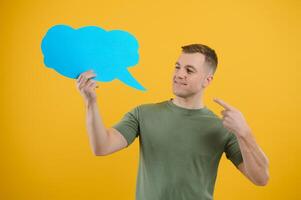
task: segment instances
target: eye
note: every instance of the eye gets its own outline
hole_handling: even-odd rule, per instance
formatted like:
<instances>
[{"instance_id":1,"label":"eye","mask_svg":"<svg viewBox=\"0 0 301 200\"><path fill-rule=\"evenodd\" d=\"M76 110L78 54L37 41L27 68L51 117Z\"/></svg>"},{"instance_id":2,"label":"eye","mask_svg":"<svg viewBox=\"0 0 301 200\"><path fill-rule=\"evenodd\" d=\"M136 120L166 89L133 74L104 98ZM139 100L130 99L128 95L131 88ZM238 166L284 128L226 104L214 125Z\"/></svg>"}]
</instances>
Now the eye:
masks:
<instances>
[{"instance_id":1,"label":"eye","mask_svg":"<svg viewBox=\"0 0 301 200\"><path fill-rule=\"evenodd\" d=\"M194 71L188 70L187 71L188 73L192 73Z\"/></svg>"}]
</instances>

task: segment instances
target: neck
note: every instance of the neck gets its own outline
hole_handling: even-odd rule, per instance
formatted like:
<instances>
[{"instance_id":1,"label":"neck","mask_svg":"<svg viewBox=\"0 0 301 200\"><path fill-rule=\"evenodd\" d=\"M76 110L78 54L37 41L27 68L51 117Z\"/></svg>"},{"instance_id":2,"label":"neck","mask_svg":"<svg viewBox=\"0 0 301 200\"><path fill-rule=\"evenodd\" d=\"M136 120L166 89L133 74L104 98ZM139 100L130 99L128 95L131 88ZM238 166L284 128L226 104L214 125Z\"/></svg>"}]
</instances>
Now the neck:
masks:
<instances>
[{"instance_id":1,"label":"neck","mask_svg":"<svg viewBox=\"0 0 301 200\"><path fill-rule=\"evenodd\" d=\"M173 103L181 107L183 107L189 109L200 109L205 107L203 103L202 95L198 95L188 97L184 97L176 96L172 100Z\"/></svg>"}]
</instances>

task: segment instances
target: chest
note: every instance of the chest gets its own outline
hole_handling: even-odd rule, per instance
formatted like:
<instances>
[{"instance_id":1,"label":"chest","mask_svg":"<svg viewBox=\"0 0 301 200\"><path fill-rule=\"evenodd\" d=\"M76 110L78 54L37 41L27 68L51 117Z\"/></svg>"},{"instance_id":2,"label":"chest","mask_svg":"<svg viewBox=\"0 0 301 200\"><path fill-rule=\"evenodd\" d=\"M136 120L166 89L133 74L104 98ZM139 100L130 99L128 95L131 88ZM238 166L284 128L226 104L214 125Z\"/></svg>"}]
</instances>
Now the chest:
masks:
<instances>
[{"instance_id":1,"label":"chest","mask_svg":"<svg viewBox=\"0 0 301 200\"><path fill-rule=\"evenodd\" d=\"M177 116L163 115L158 116L152 116L144 118L144 120L141 124L140 131L140 138L142 146L145 150L150 149L153 151L166 152L172 152L176 154L186 156L184 155L192 154L207 155L216 154L217 151L222 151L224 143L224 135L220 130L220 126L213 118L206 116L193 117L189 116L181 115Z\"/></svg>"}]
</instances>

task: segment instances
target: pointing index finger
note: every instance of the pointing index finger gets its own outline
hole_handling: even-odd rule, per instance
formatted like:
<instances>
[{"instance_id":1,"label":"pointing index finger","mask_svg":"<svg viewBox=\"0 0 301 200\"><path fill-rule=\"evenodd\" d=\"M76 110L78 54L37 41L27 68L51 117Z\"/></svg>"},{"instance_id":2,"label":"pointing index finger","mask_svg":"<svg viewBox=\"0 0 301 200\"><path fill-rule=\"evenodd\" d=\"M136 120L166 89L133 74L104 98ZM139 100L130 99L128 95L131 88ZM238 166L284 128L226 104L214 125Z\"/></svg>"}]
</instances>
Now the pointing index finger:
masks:
<instances>
[{"instance_id":1,"label":"pointing index finger","mask_svg":"<svg viewBox=\"0 0 301 200\"><path fill-rule=\"evenodd\" d=\"M222 100L217 98L214 98L214 101L226 109L231 110L234 108Z\"/></svg>"}]
</instances>

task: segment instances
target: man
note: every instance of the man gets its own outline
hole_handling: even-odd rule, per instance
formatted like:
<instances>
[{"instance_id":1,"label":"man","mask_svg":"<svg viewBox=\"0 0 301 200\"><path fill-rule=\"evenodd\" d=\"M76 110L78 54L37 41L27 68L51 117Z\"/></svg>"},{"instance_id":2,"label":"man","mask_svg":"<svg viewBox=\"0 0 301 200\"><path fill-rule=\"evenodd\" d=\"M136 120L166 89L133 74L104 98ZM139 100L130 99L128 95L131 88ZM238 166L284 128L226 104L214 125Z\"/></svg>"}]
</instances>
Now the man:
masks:
<instances>
[{"instance_id":1,"label":"man","mask_svg":"<svg viewBox=\"0 0 301 200\"><path fill-rule=\"evenodd\" d=\"M213 99L225 109L221 112L223 116L222 120L203 104L204 91L212 81L218 63L215 51L206 45L198 44L191 44L182 47L182 52L176 63L172 81L174 98L157 103L144 104L137 106L123 116L122 120L109 129L105 129L98 111L95 90L97 83L90 78L97 76L91 71L85 72L78 77L77 86L85 100L87 111L87 126L91 145L95 154L101 156L107 155L127 147L139 136L140 149L139 168L137 177L136 194L136 200L208 200L212 199L219 161L224 151L229 160L254 184L262 186L267 184L269 177L269 160L255 141L250 128L239 110L219 99Z\"/></svg>"}]
</instances>

